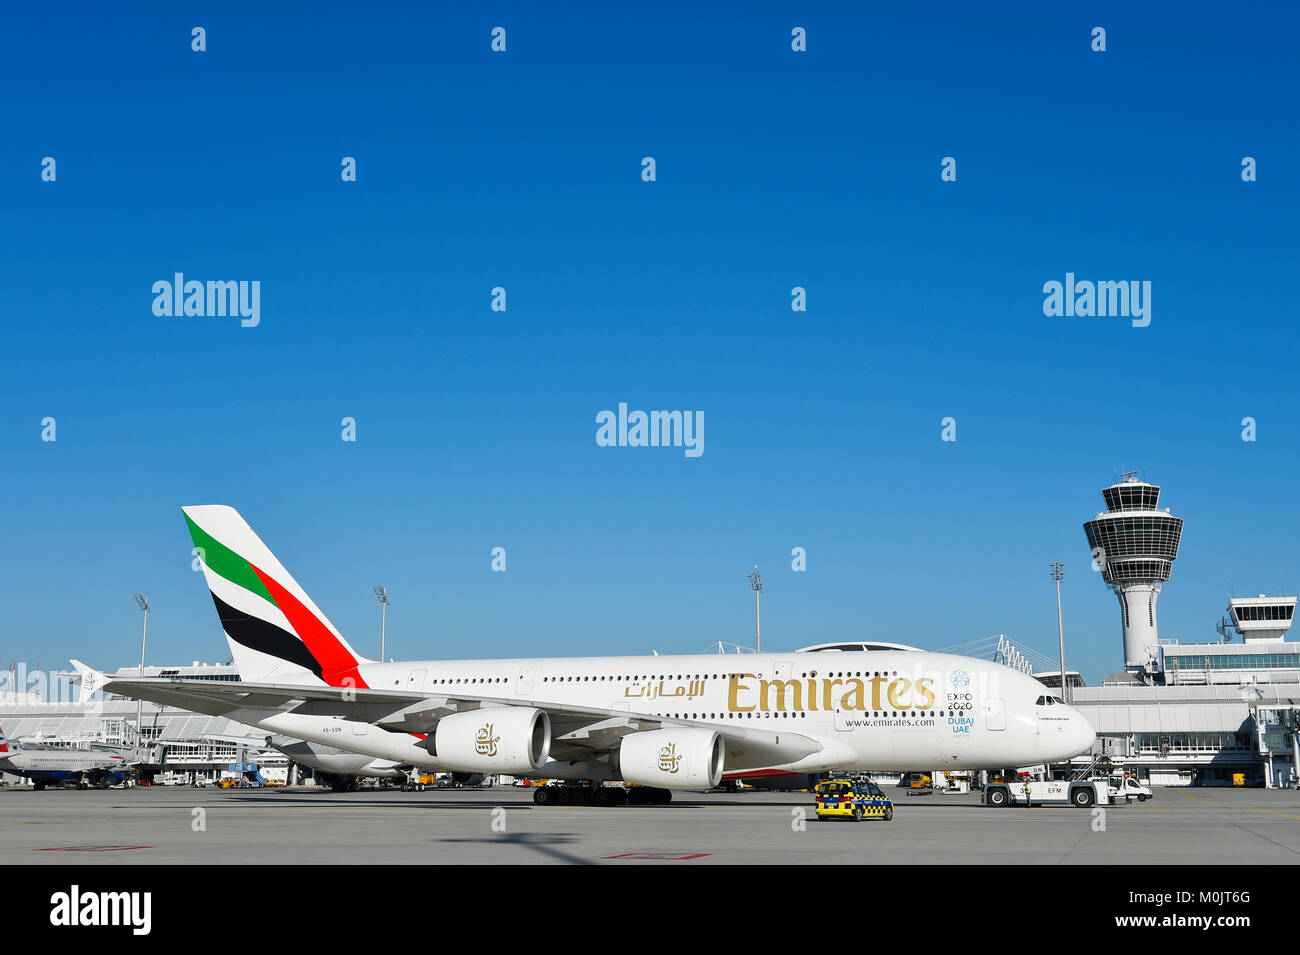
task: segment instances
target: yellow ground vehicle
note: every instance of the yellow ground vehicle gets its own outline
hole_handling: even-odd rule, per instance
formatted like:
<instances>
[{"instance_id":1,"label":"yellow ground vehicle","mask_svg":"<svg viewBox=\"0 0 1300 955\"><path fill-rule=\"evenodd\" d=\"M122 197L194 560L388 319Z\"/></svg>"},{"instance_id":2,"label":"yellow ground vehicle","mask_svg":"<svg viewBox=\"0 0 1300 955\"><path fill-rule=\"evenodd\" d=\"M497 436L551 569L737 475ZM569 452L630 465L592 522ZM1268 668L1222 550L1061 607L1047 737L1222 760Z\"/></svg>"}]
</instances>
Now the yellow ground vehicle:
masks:
<instances>
[{"instance_id":1,"label":"yellow ground vehicle","mask_svg":"<svg viewBox=\"0 0 1300 955\"><path fill-rule=\"evenodd\" d=\"M894 816L892 802L875 784L868 781L833 780L820 783L816 788L816 814L818 818L852 817L856 822L868 818L878 818L890 822Z\"/></svg>"},{"instance_id":2,"label":"yellow ground vehicle","mask_svg":"<svg viewBox=\"0 0 1300 955\"><path fill-rule=\"evenodd\" d=\"M933 780L929 773L914 772L909 774L909 788L913 790L933 789Z\"/></svg>"}]
</instances>

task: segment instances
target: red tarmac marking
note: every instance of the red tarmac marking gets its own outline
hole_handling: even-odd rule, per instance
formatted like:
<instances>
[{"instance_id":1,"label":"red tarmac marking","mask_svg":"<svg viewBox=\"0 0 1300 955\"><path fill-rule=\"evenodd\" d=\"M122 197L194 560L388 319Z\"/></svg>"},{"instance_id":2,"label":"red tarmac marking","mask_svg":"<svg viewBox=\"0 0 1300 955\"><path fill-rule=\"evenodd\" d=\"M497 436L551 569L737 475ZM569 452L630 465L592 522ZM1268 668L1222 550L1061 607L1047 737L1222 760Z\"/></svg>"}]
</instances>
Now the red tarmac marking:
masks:
<instances>
[{"instance_id":1,"label":"red tarmac marking","mask_svg":"<svg viewBox=\"0 0 1300 955\"><path fill-rule=\"evenodd\" d=\"M40 848L34 851L47 851L58 852L62 851L73 852L98 852L121 851L144 849L153 848L153 846L140 845L132 846L91 846L75 846Z\"/></svg>"}]
</instances>

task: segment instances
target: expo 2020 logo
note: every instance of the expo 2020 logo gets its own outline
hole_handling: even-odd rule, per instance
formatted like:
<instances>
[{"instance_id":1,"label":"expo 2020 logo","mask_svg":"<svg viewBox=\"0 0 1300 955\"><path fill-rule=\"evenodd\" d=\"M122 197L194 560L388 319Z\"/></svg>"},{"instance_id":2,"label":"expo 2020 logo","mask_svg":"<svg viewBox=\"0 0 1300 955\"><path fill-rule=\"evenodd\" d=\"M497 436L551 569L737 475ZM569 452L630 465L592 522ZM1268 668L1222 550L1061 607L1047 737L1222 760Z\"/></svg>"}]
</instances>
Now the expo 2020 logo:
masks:
<instances>
[{"instance_id":1,"label":"expo 2020 logo","mask_svg":"<svg viewBox=\"0 0 1300 955\"><path fill-rule=\"evenodd\" d=\"M955 670L950 673L949 678L950 685L955 689L961 689L967 687L971 682L971 676L968 672L961 670Z\"/></svg>"}]
</instances>

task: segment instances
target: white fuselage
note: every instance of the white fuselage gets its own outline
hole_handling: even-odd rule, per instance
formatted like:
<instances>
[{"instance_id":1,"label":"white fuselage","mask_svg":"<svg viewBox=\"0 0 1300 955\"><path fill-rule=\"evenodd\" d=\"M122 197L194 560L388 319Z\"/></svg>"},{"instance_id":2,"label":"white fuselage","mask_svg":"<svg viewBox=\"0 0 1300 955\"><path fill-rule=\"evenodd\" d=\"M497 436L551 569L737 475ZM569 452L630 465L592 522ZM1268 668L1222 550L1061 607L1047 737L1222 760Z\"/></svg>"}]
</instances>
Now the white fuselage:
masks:
<instances>
[{"instance_id":1,"label":"white fuselage","mask_svg":"<svg viewBox=\"0 0 1300 955\"><path fill-rule=\"evenodd\" d=\"M1096 732L1073 707L1036 705L1044 685L1010 668L967 657L915 651L865 651L743 655L672 656L363 663L358 670L368 688L417 692L426 697L487 697L486 705L566 706L660 718L666 724L717 728L728 736L725 772L944 769L1002 768L1060 761L1090 750ZM440 770L446 768L420 744L424 738L338 717L242 710L229 716L271 731L397 762ZM816 741L815 753L785 762L758 762L742 738L753 729L753 737L787 733ZM600 778L600 766L551 760L539 774L559 778Z\"/></svg>"},{"instance_id":2,"label":"white fuselage","mask_svg":"<svg viewBox=\"0 0 1300 955\"><path fill-rule=\"evenodd\" d=\"M0 772L23 776L70 773L75 774L97 771L125 771L131 767L123 757L99 751L83 751L55 748L44 748L24 746L20 749L0 755Z\"/></svg>"},{"instance_id":3,"label":"white fuselage","mask_svg":"<svg viewBox=\"0 0 1300 955\"><path fill-rule=\"evenodd\" d=\"M302 765L327 774L392 779L405 777L396 761L373 757L369 754L359 753L322 743L281 737L272 737L269 741L273 748Z\"/></svg>"}]
</instances>

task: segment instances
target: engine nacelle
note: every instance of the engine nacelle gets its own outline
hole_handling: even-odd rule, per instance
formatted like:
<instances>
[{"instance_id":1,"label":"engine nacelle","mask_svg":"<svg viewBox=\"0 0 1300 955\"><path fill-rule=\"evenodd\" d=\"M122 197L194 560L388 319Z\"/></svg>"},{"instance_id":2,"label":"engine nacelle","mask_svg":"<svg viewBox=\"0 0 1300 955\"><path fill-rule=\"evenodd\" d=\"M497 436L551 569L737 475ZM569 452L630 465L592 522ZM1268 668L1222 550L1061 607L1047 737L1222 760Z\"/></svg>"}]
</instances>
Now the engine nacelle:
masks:
<instances>
[{"instance_id":1,"label":"engine nacelle","mask_svg":"<svg viewBox=\"0 0 1300 955\"><path fill-rule=\"evenodd\" d=\"M451 715L440 720L435 729L434 750L437 761L453 771L468 773L499 773L515 775L530 775L548 759L551 740L550 719L544 711L528 707L501 706L484 708Z\"/></svg>"},{"instance_id":2,"label":"engine nacelle","mask_svg":"<svg viewBox=\"0 0 1300 955\"><path fill-rule=\"evenodd\" d=\"M725 751L724 739L718 731L701 728L680 728L636 733L624 738L618 751L618 769L624 780L641 785L669 789L710 789L719 785L722 776Z\"/></svg>"}]
</instances>

